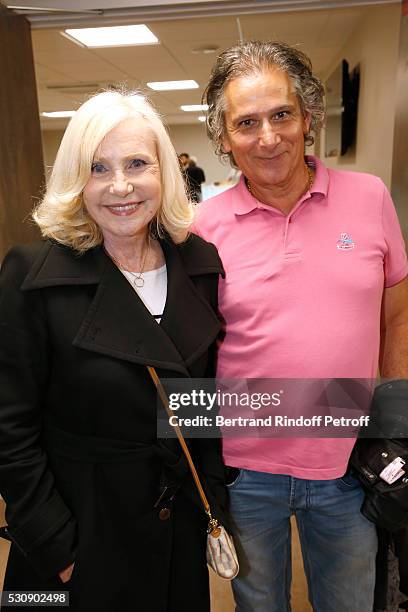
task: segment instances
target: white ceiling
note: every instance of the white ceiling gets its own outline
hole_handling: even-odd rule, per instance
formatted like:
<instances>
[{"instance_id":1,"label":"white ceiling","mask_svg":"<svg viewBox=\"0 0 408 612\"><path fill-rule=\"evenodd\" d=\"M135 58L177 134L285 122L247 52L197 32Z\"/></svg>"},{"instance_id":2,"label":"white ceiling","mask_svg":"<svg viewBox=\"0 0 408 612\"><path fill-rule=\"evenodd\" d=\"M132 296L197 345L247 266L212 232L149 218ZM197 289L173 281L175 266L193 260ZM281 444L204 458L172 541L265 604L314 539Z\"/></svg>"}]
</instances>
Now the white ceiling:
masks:
<instances>
[{"instance_id":1,"label":"white ceiling","mask_svg":"<svg viewBox=\"0 0 408 612\"><path fill-rule=\"evenodd\" d=\"M17 5L21 7L43 7L55 9L69 9L74 11L87 10L119 8L128 8L152 6L198 4L202 3L202 0L114 0L26 0L8 0L7 5ZM205 2L219 2L219 0L205 0Z\"/></svg>"},{"instance_id":2,"label":"white ceiling","mask_svg":"<svg viewBox=\"0 0 408 612\"><path fill-rule=\"evenodd\" d=\"M232 15L210 17L161 20L156 16L151 21L143 20L160 40L160 45L88 49L80 46L60 34L61 26L32 29L33 49L40 111L73 110L93 91L113 85L122 84L132 88L145 88L148 81L195 79L201 87L195 90L168 92L149 92L149 96L169 124L188 123L197 123L198 113L185 113L179 109L179 105L200 103L203 91L216 56L192 53L192 49L202 46L214 45L221 51L239 41L239 27L245 40L278 40L297 45L311 57L316 74L325 76L353 31L372 7L358 7L272 13L243 14L238 18ZM16 0L17 5L55 6L68 4L57 0L51 2ZM71 7L92 8L109 4L101 0L86 2L71 0ZM65 128L66 120L42 119L43 129ZM137 0L115 2L115 6L137 6Z\"/></svg>"}]
</instances>

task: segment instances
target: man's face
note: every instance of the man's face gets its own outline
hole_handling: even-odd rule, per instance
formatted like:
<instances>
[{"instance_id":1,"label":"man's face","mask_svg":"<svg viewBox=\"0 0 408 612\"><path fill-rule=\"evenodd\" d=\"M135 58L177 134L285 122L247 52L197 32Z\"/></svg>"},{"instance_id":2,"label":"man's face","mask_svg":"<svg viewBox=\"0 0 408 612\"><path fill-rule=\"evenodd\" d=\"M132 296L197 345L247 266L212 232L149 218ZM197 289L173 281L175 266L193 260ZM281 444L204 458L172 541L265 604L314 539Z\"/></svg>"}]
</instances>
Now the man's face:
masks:
<instances>
[{"instance_id":1,"label":"man's face","mask_svg":"<svg viewBox=\"0 0 408 612\"><path fill-rule=\"evenodd\" d=\"M277 69L267 69L263 72L237 78L231 81L225 89L225 131L222 140L223 150L227 153L231 152L237 165L253 186L263 188L288 184L298 171L302 171L304 164L304 135L308 132L310 124L310 116L304 117L292 84L287 74Z\"/></svg>"}]
</instances>

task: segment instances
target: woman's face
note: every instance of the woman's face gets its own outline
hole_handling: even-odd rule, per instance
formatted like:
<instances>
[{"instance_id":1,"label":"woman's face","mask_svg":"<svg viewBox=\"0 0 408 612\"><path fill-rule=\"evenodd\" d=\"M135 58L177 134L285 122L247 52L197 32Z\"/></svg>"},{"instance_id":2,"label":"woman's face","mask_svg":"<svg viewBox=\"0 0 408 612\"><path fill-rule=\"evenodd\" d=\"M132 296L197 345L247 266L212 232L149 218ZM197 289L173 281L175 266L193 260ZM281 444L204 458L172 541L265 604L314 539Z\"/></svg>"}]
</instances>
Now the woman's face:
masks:
<instances>
[{"instance_id":1,"label":"woman's face","mask_svg":"<svg viewBox=\"0 0 408 612\"><path fill-rule=\"evenodd\" d=\"M154 135L142 118L130 118L120 123L107 134L100 144L94 155L90 177L83 191L83 198L88 213L100 228L105 242L112 243L146 234L149 222L154 218L161 204L161 179Z\"/></svg>"}]
</instances>

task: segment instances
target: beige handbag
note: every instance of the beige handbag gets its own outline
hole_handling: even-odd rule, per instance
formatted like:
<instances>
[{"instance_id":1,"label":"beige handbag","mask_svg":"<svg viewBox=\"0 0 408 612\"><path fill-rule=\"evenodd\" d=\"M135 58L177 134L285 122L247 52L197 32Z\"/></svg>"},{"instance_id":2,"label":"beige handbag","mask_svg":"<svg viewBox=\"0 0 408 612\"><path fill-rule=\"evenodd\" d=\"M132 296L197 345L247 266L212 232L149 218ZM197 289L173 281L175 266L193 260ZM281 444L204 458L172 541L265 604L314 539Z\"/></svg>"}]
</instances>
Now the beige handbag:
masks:
<instances>
[{"instance_id":1,"label":"beige handbag","mask_svg":"<svg viewBox=\"0 0 408 612\"><path fill-rule=\"evenodd\" d=\"M210 506L202 486L196 469L182 433L178 425L174 425L173 427L186 458L206 514L209 519L207 531L207 548L206 555L208 564L215 573L220 577L227 580L231 580L236 577L239 571L239 565L237 555L231 535L228 534L223 526L219 524L218 520L212 516ZM147 366L150 375L156 387L161 400L169 417L173 415L169 405L167 394L160 380L154 367Z\"/></svg>"}]
</instances>

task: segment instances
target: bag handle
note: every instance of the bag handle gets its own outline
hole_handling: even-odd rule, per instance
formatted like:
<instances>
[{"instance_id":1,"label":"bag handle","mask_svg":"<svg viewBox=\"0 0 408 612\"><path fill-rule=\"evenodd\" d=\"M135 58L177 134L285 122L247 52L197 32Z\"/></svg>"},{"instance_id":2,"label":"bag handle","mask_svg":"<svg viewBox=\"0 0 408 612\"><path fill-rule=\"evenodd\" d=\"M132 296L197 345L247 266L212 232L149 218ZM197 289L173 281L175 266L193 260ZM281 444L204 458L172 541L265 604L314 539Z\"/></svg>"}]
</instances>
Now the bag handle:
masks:
<instances>
[{"instance_id":1,"label":"bag handle","mask_svg":"<svg viewBox=\"0 0 408 612\"><path fill-rule=\"evenodd\" d=\"M177 425L172 425L176 433L176 435L186 458L203 506L206 513L209 518L208 531L217 538L220 532L219 524L217 519L213 518L208 500L206 496L189 450L179 426ZM147 366L148 371L155 385L161 400L169 417L174 416L169 406L167 394L154 367L150 366Z\"/></svg>"}]
</instances>

